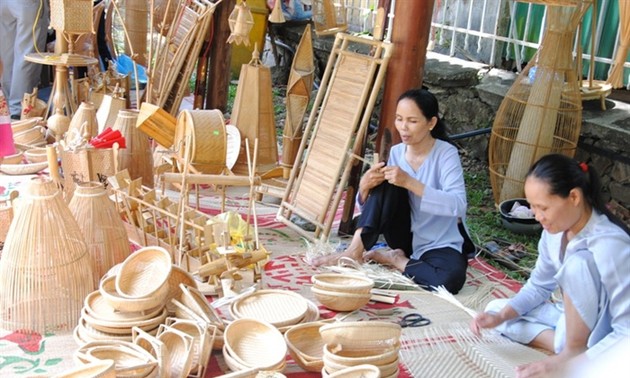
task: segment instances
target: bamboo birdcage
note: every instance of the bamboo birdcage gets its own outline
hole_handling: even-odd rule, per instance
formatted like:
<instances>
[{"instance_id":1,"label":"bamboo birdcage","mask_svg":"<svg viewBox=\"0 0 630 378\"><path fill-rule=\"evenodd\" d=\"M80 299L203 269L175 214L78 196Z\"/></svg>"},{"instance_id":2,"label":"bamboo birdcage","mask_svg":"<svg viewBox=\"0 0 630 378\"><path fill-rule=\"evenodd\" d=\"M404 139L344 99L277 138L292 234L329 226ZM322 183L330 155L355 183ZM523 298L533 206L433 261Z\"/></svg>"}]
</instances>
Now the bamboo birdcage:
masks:
<instances>
[{"instance_id":1,"label":"bamboo birdcage","mask_svg":"<svg viewBox=\"0 0 630 378\"><path fill-rule=\"evenodd\" d=\"M108 197L103 184L94 182L90 182L82 184L78 184L71 201L69 207L85 238L88 251L92 256L94 284L98 286L99 281L111 267L124 261L131 252L125 227L113 203Z\"/></svg>"},{"instance_id":2,"label":"bamboo birdcage","mask_svg":"<svg viewBox=\"0 0 630 378\"><path fill-rule=\"evenodd\" d=\"M85 241L80 229L56 185L50 179L37 177L31 180L23 197L16 206L14 219L8 233L0 265L0 328L7 330L35 331L42 333L61 330L69 330L77 324L85 296L94 290L91 257L87 250Z\"/></svg>"},{"instance_id":3,"label":"bamboo birdcage","mask_svg":"<svg viewBox=\"0 0 630 378\"><path fill-rule=\"evenodd\" d=\"M506 199L523 197L523 186L526 174L530 166L542 156L551 153L561 153L572 157L575 153L580 132L582 115L581 94L571 51L573 44L575 31L582 16L590 4L592 0L579 0L579 6L549 6L547 10L547 22L542 42L537 54L521 73L506 95L499 108L493 125L489 149L489 164L491 182L496 204Z\"/></svg>"},{"instance_id":4,"label":"bamboo birdcage","mask_svg":"<svg viewBox=\"0 0 630 378\"><path fill-rule=\"evenodd\" d=\"M315 32L318 36L323 35L332 35L338 32L346 31L347 27L345 1L333 0L312 0L312 12L315 29Z\"/></svg>"},{"instance_id":5,"label":"bamboo birdcage","mask_svg":"<svg viewBox=\"0 0 630 378\"><path fill-rule=\"evenodd\" d=\"M146 134L142 133L136 127L137 120L139 115L137 111L129 110L120 110L113 126L113 130L119 130L125 139L126 148L120 150L118 154L118 170L127 169L131 177L135 179L141 177L143 185L150 187L154 187L153 166L153 159L150 141Z\"/></svg>"}]
</instances>

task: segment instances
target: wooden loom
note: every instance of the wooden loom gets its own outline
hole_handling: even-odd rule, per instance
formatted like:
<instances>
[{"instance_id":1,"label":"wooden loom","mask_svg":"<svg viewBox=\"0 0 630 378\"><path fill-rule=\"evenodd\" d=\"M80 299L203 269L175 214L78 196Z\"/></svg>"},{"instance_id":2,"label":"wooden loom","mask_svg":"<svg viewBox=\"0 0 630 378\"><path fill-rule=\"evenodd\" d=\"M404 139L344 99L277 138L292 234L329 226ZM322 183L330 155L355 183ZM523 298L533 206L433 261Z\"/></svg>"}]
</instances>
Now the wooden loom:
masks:
<instances>
[{"instance_id":1,"label":"wooden loom","mask_svg":"<svg viewBox=\"0 0 630 378\"><path fill-rule=\"evenodd\" d=\"M345 185L348 179L353 161L350 157L352 153L362 141L367 129L372 111L384 77L393 46L389 43L338 33L335 40L312 111L311 111L297 155L296 166L292 171L277 214L277 219L311 240L319 238L324 240L328 238L336 210L343 194ZM292 221L292 215L296 215L315 225L315 231L309 232L301 228ZM371 51L366 54L351 51L350 46L354 50Z\"/></svg>"}]
</instances>

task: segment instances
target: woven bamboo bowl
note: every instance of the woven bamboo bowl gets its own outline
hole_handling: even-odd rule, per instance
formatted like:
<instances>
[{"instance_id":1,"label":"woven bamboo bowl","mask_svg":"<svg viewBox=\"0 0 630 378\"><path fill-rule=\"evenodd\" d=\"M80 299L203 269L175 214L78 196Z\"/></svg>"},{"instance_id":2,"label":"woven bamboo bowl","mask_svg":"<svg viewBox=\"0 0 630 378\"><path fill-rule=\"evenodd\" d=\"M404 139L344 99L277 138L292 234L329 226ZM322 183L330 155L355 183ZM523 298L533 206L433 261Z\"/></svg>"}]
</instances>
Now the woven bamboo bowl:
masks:
<instances>
[{"instance_id":1,"label":"woven bamboo bowl","mask_svg":"<svg viewBox=\"0 0 630 378\"><path fill-rule=\"evenodd\" d=\"M321 304L330 309L336 311L353 311L362 307L370 301L371 296L370 292L357 294L355 293L347 293L322 289L312 286L311 290L314 296Z\"/></svg>"},{"instance_id":2,"label":"woven bamboo bowl","mask_svg":"<svg viewBox=\"0 0 630 378\"><path fill-rule=\"evenodd\" d=\"M164 321L167 316L167 311L163 308L160 312L149 318L141 320L123 321L114 321L107 319L91 317L84 309L82 313L82 318L86 323L88 325L94 329L99 331L114 335L132 335L132 327L137 327L145 331L149 332L156 329Z\"/></svg>"},{"instance_id":3,"label":"woven bamboo bowl","mask_svg":"<svg viewBox=\"0 0 630 378\"><path fill-rule=\"evenodd\" d=\"M335 372L354 366L358 366L362 364L352 365L341 364L330 360L330 355L323 355L323 364L327 371L331 373ZM395 360L385 364L375 364L377 363L369 364L376 366L380 371L381 376L388 376L394 373L398 368L398 357Z\"/></svg>"},{"instance_id":4,"label":"woven bamboo bowl","mask_svg":"<svg viewBox=\"0 0 630 378\"><path fill-rule=\"evenodd\" d=\"M324 346L323 341L319 332L320 327L326 323L318 322L313 322L296 325L290 328L284 333L284 337L287 344L289 353L299 366L308 371L317 372L321 371L323 366L322 353Z\"/></svg>"},{"instance_id":5,"label":"woven bamboo bowl","mask_svg":"<svg viewBox=\"0 0 630 378\"><path fill-rule=\"evenodd\" d=\"M24 153L20 151L19 151L14 154L5 156L0 158L0 164L21 164Z\"/></svg>"},{"instance_id":6,"label":"woven bamboo bowl","mask_svg":"<svg viewBox=\"0 0 630 378\"><path fill-rule=\"evenodd\" d=\"M216 327L212 326L206 327L200 323L188 320L173 318L167 318L166 325L189 335L193 338L193 344L191 352L191 361L190 374L193 375L200 371L203 371L207 365L212 348L216 331Z\"/></svg>"},{"instance_id":7,"label":"woven bamboo bowl","mask_svg":"<svg viewBox=\"0 0 630 378\"><path fill-rule=\"evenodd\" d=\"M158 331L157 339L161 341L165 345L167 350L166 359L164 365L166 376L171 377L187 377L190 373L192 361L192 350L194 342L193 337L180 331L164 325L161 325Z\"/></svg>"},{"instance_id":8,"label":"woven bamboo bowl","mask_svg":"<svg viewBox=\"0 0 630 378\"><path fill-rule=\"evenodd\" d=\"M402 331L400 324L383 321L356 321L354 322L340 322L323 325L320 329L320 334L325 344L338 344L347 350L357 350L394 347L400 343L400 338Z\"/></svg>"},{"instance_id":9,"label":"woven bamboo bowl","mask_svg":"<svg viewBox=\"0 0 630 378\"><path fill-rule=\"evenodd\" d=\"M202 319L211 324L222 325L223 321L213 308L209 303L204 295L200 291L193 287L188 286L185 284L180 284L179 286L181 293L180 302L190 309Z\"/></svg>"},{"instance_id":10,"label":"woven bamboo bowl","mask_svg":"<svg viewBox=\"0 0 630 378\"><path fill-rule=\"evenodd\" d=\"M309 305L306 299L299 294L286 290L276 290L268 289L266 290L259 290L234 301L230 307L230 311L235 319L246 318L256 318L267 322L276 327L281 327L298 324L306 315L309 309Z\"/></svg>"},{"instance_id":11,"label":"woven bamboo bowl","mask_svg":"<svg viewBox=\"0 0 630 378\"><path fill-rule=\"evenodd\" d=\"M286 359L277 365L269 367L252 366L248 366L236 360L230 353L224 344L222 349L223 353L224 360L230 369L235 372L240 371L249 371L254 369L258 372L260 371L271 372L280 372L284 370L286 366ZM254 375L250 375L253 377L258 377L258 373Z\"/></svg>"},{"instance_id":12,"label":"woven bamboo bowl","mask_svg":"<svg viewBox=\"0 0 630 378\"><path fill-rule=\"evenodd\" d=\"M163 311L163 306L159 305L144 311L120 311L114 308L106 299L99 290L90 293L85 299L83 308L89 315L100 320L116 322L140 322L154 317Z\"/></svg>"},{"instance_id":13,"label":"woven bamboo bowl","mask_svg":"<svg viewBox=\"0 0 630 378\"><path fill-rule=\"evenodd\" d=\"M281 327L277 327L280 332L284 334L288 330L296 325L314 322L320 320L320 315L318 306L311 300L305 299L308 304L308 308L306 313L302 319L298 323L285 326Z\"/></svg>"},{"instance_id":14,"label":"woven bamboo bowl","mask_svg":"<svg viewBox=\"0 0 630 378\"><path fill-rule=\"evenodd\" d=\"M24 153L24 155L29 163L39 163L47 161L47 152L45 147L37 147L26 150Z\"/></svg>"},{"instance_id":15,"label":"woven bamboo bowl","mask_svg":"<svg viewBox=\"0 0 630 378\"><path fill-rule=\"evenodd\" d=\"M138 346L129 341L99 341L88 343L79 348L74 355L74 359L78 362L82 364L90 363L95 361L111 359L115 361L115 365L116 377L146 377L154 371L158 364L155 358Z\"/></svg>"},{"instance_id":16,"label":"woven bamboo bowl","mask_svg":"<svg viewBox=\"0 0 630 378\"><path fill-rule=\"evenodd\" d=\"M29 130L35 127L38 123L42 121L44 119L41 117L33 117L27 119L15 121L11 122L11 126L13 134L15 135L15 134Z\"/></svg>"},{"instance_id":17,"label":"woven bamboo bowl","mask_svg":"<svg viewBox=\"0 0 630 378\"><path fill-rule=\"evenodd\" d=\"M101 360L88 363L82 366L76 367L64 372L52 376L51 378L116 378L115 365L115 361L110 359L105 360Z\"/></svg>"},{"instance_id":18,"label":"woven bamboo bowl","mask_svg":"<svg viewBox=\"0 0 630 378\"><path fill-rule=\"evenodd\" d=\"M367 378L381 378L380 370L376 366L366 364L347 368L333 373L329 373L324 367L322 370L322 378L354 378L358 377Z\"/></svg>"},{"instance_id":19,"label":"woven bamboo bowl","mask_svg":"<svg viewBox=\"0 0 630 378\"><path fill-rule=\"evenodd\" d=\"M381 366L388 365L399 360L398 359L399 345L391 347L358 350L354 349L344 349L332 344L325 344L323 348L323 360L347 367L365 364L369 364L377 366Z\"/></svg>"},{"instance_id":20,"label":"woven bamboo bowl","mask_svg":"<svg viewBox=\"0 0 630 378\"><path fill-rule=\"evenodd\" d=\"M168 298L169 292L169 285L162 285L154 295L142 298L133 299L121 296L116 289L116 275L112 275L103 278L100 282L99 291L104 300L114 309L121 312L137 312L146 313L146 312L157 308L161 308L162 306Z\"/></svg>"},{"instance_id":21,"label":"woven bamboo bowl","mask_svg":"<svg viewBox=\"0 0 630 378\"><path fill-rule=\"evenodd\" d=\"M370 292L374 285L374 281L367 277L349 274L327 273L313 275L311 279L315 287L325 290L342 292L347 293L365 294Z\"/></svg>"},{"instance_id":22,"label":"woven bamboo bowl","mask_svg":"<svg viewBox=\"0 0 630 378\"><path fill-rule=\"evenodd\" d=\"M117 292L123 297L135 299L146 298L155 295L162 286L166 285L172 270L172 263L170 254L166 249L157 246L143 247L130 255L122 264L119 272L116 276L115 284Z\"/></svg>"},{"instance_id":23,"label":"woven bamboo bowl","mask_svg":"<svg viewBox=\"0 0 630 378\"><path fill-rule=\"evenodd\" d=\"M226 327L224 334L224 341L225 347L231 356L241 364L250 367L258 367L268 370L276 370L271 368L284 364L287 351L287 345L282 334L272 325L267 322L254 319L243 318L235 320Z\"/></svg>"}]
</instances>

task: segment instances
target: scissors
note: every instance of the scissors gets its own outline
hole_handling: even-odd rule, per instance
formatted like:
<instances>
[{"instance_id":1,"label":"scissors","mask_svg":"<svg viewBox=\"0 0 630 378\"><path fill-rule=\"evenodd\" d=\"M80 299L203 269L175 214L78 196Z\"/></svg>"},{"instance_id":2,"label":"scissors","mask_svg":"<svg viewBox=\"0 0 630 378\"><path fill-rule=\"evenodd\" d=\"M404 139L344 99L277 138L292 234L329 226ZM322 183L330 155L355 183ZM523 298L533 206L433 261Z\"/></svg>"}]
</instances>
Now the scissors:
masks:
<instances>
[{"instance_id":1,"label":"scissors","mask_svg":"<svg viewBox=\"0 0 630 378\"><path fill-rule=\"evenodd\" d=\"M402 317L399 323L402 328L409 327L419 327L426 326L431 324L431 320L418 313L411 313Z\"/></svg>"}]
</instances>

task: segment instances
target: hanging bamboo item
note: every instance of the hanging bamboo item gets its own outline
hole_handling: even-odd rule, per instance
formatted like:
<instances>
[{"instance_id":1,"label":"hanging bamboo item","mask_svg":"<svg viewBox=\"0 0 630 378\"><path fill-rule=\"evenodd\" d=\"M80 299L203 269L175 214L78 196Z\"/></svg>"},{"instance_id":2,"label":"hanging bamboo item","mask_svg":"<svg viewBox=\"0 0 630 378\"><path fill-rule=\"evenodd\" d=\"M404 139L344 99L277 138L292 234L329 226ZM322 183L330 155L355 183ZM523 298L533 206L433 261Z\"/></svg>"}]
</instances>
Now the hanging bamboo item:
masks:
<instances>
[{"instance_id":1,"label":"hanging bamboo item","mask_svg":"<svg viewBox=\"0 0 630 378\"><path fill-rule=\"evenodd\" d=\"M93 14L92 10L93 4L93 0L50 0L50 26L54 29L66 39L68 43L68 50L69 54L73 54L76 37L82 34L90 33L94 33L93 26Z\"/></svg>"},{"instance_id":2,"label":"hanging bamboo item","mask_svg":"<svg viewBox=\"0 0 630 378\"><path fill-rule=\"evenodd\" d=\"M175 145L180 157L185 158L186 154L186 150L190 146L189 158L189 163L197 170L202 173L211 174L218 174L226 172L227 140L225 122L221 110L186 110L182 111L177 119L176 133L175 138ZM186 147L186 140L191 140L191 145Z\"/></svg>"},{"instance_id":3,"label":"hanging bamboo item","mask_svg":"<svg viewBox=\"0 0 630 378\"><path fill-rule=\"evenodd\" d=\"M89 182L77 185L69 207L81 230L87 246L88 252L92 257L93 284L97 287L100 280L111 267L124 261L131 253L126 230L121 218L112 202L109 198L102 183Z\"/></svg>"},{"instance_id":4,"label":"hanging bamboo item","mask_svg":"<svg viewBox=\"0 0 630 378\"><path fill-rule=\"evenodd\" d=\"M239 129L243 143L249 140L251 144L257 139L259 144L256 172L264 172L276 166L278 162L278 157L272 87L271 73L270 68L263 65L259 58L259 52L255 46L251 61L247 64L242 65L233 108L231 123ZM236 163L233 169L235 173L244 174L248 173L245 149L243 145ZM253 151L253 143L249 148Z\"/></svg>"},{"instance_id":5,"label":"hanging bamboo item","mask_svg":"<svg viewBox=\"0 0 630 378\"><path fill-rule=\"evenodd\" d=\"M607 82L611 84L613 88L619 88L623 87L623 80L624 66L630 47L630 5L629 1L619 0L619 25L620 29L619 38L619 46L613 63L610 70Z\"/></svg>"},{"instance_id":6,"label":"hanging bamboo item","mask_svg":"<svg viewBox=\"0 0 630 378\"><path fill-rule=\"evenodd\" d=\"M288 179L288 170L293 167L302 137L303 133L302 123L310 100L313 83L313 77L315 68L310 24L308 24L304 30L293 60L287 86L286 105L286 116L283 133L282 156L281 164L285 169L284 177Z\"/></svg>"},{"instance_id":7,"label":"hanging bamboo item","mask_svg":"<svg viewBox=\"0 0 630 378\"><path fill-rule=\"evenodd\" d=\"M57 187L50 179L37 177L30 181L23 198L16 206L14 219L9 230L0 263L0 329L26 332L33 331L43 334L47 332L72 329L78 322L84 298L94 289L91 256L88 254L85 241L77 223Z\"/></svg>"},{"instance_id":8,"label":"hanging bamboo item","mask_svg":"<svg viewBox=\"0 0 630 378\"><path fill-rule=\"evenodd\" d=\"M523 197L523 186L526 173L530 166L543 155L555 152L571 156L575 153L580 132L582 113L580 89L571 52L573 44L575 31L582 16L590 4L592 0L579 0L579 6L566 6L556 5L547 7L547 21L542 42L536 57L524 69L506 95L497 113L493 126L489 149L489 165L491 182L496 204L506 199ZM534 79L530 82L529 73L536 66Z\"/></svg>"},{"instance_id":9,"label":"hanging bamboo item","mask_svg":"<svg viewBox=\"0 0 630 378\"><path fill-rule=\"evenodd\" d=\"M235 43L238 45L242 43L246 46L250 46L249 35L254 23L253 16L250 9L247 5L245 0L244 0L237 4L236 4L228 19L229 26L231 33L226 43Z\"/></svg>"},{"instance_id":10,"label":"hanging bamboo item","mask_svg":"<svg viewBox=\"0 0 630 378\"><path fill-rule=\"evenodd\" d=\"M273 8L268 18L269 22L276 23L282 23L286 22L282 9L282 3L280 3L284 0L275 0Z\"/></svg>"},{"instance_id":11,"label":"hanging bamboo item","mask_svg":"<svg viewBox=\"0 0 630 378\"><path fill-rule=\"evenodd\" d=\"M138 112L130 110L120 110L113 126L113 130L119 130L125 139L126 148L120 150L118 154L118 170L127 169L132 179L141 177L143 185L150 187L154 187L153 166L153 157L151 151L151 145L147 136L136 128L138 116Z\"/></svg>"},{"instance_id":12,"label":"hanging bamboo item","mask_svg":"<svg viewBox=\"0 0 630 378\"><path fill-rule=\"evenodd\" d=\"M346 11L344 1L334 0L312 0L312 11L315 28L315 32L318 36L323 35L330 35L347 30Z\"/></svg>"}]
</instances>

